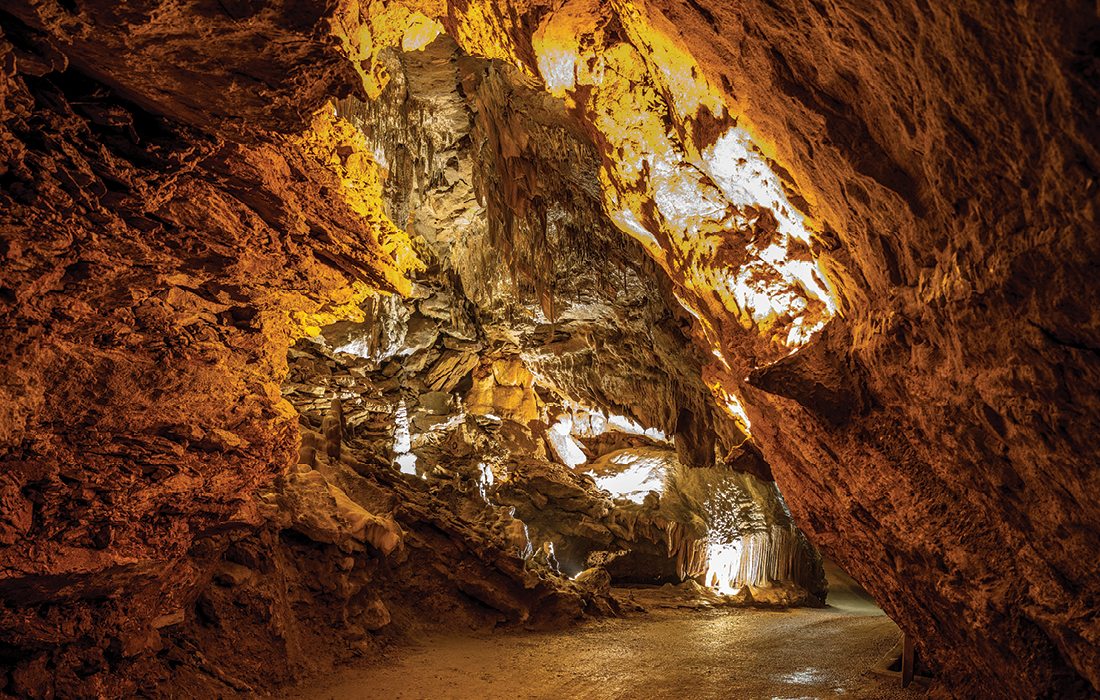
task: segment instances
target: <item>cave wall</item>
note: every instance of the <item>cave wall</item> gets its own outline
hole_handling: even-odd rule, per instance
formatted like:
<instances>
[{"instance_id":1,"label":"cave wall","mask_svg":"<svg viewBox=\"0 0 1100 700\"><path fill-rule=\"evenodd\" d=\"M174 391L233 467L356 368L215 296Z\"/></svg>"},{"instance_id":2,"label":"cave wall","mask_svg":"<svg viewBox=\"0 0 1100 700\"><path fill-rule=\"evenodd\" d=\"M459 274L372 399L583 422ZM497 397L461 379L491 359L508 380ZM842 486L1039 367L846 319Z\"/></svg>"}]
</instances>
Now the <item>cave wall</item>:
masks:
<instances>
[{"instance_id":1,"label":"cave wall","mask_svg":"<svg viewBox=\"0 0 1100 700\"><path fill-rule=\"evenodd\" d=\"M0 287L3 381L0 390L0 623L3 664L18 666L8 692L89 696L130 692L112 683L159 643L158 631L178 624L216 564L217 549L205 546L226 532L260 522L251 493L297 460L297 415L279 395L288 343L310 323L330 318L369 289L392 289L401 272L370 221L339 196L348 173L333 155L342 145L332 132L311 132L309 88L315 100L349 85L347 62L320 37L329 26L313 19L272 17L239 45L237 59L199 49L201 37L228 37L238 25L213 4L211 25L204 9L113 15L114 2L80 12L66 5L31 6L11 3L2 10L0 157ZM234 74L263 39L303 50L277 49L287 61L261 60ZM290 80L258 95L253 82L286 80L303 64L315 69L303 96ZM140 32L158 27L186 35L177 43ZM268 112L281 95L293 110ZM225 138L221 127L252 134Z\"/></svg>"},{"instance_id":2,"label":"cave wall","mask_svg":"<svg viewBox=\"0 0 1100 700\"><path fill-rule=\"evenodd\" d=\"M352 499L365 477L339 461L330 471L323 455L300 467L298 415L281 397L289 343L342 319L363 320L364 300L381 290L414 293L405 275L415 264L409 243L382 212L381 176L363 136L319 106L354 85L324 12L297 14L284 8L250 14L202 4L170 11L117 13L115 6L12 6L5 15L3 277L5 394L0 579L0 692L36 696L122 696L167 685L191 694L246 693L372 650L385 641L391 613L407 630L420 613L479 623L573 617L607 611L594 595L530 572L524 560L451 510L470 509L382 483L406 502L392 518L414 555L396 557L354 527L395 506ZM705 395L691 344L673 327L667 353L686 350L674 376L650 369L662 384L688 383L672 400L700 404ZM632 294L658 318L669 316L668 302L631 272ZM562 259L589 277L573 280L575 290L600 274L590 243L587 260ZM650 390L644 412L668 412L666 392ZM646 343L643 337L615 360L619 374ZM648 335L647 320L622 318L635 334ZM360 471L386 456L360 451ZM218 56L194 50L201 43L225 48ZM319 638L314 630L336 626L340 633ZM619 240L603 223L602 244ZM598 201L585 203L590 217L599 216ZM435 298L430 314L450 305ZM527 345L541 345L534 326Z\"/></svg>"},{"instance_id":3,"label":"cave wall","mask_svg":"<svg viewBox=\"0 0 1100 700\"><path fill-rule=\"evenodd\" d=\"M418 281L455 279L452 316L467 308L484 344L521 353L527 366L561 394L678 436L684 459L703 465L714 464L716 442L719 456L738 455L746 434L716 406L700 372L707 353L690 342L691 317L674 299L670 285L640 244L622 234L607 217L600 196L599 155L576 116L510 64L467 55L444 35L423 49L406 52L388 48L377 54L389 80L374 99L364 102L352 97L340 102L337 109L360 129L388 167L385 197L392 220L407 221L429 270Z\"/></svg>"},{"instance_id":4,"label":"cave wall","mask_svg":"<svg viewBox=\"0 0 1100 700\"><path fill-rule=\"evenodd\" d=\"M1090 694L1100 689L1100 629L1096 617L1098 581L1089 562L1100 543L1095 442L1098 320L1085 299L1095 295L1097 165L1095 8L1084 3L1002 8L980 3L879 5L787 2L710 7L707 12L667 3L668 16L692 42L695 55L775 146L803 189L815 193L815 213L836 232L837 249L827 254L844 298L844 323L822 335L782 394L793 402L743 387L755 433L796 516L815 541L859 578L961 694L1015 696ZM838 392L854 411L837 421L813 394L817 381Z\"/></svg>"}]
</instances>

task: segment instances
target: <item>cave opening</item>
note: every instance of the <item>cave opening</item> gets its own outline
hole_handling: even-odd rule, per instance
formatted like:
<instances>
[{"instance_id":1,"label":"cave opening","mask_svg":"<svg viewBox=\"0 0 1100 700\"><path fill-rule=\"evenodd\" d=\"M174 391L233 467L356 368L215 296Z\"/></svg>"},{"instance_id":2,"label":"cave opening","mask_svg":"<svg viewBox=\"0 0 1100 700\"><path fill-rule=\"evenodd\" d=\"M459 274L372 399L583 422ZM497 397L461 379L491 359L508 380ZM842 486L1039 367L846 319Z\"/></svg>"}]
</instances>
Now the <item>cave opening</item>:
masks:
<instances>
[{"instance_id":1,"label":"cave opening","mask_svg":"<svg viewBox=\"0 0 1100 700\"><path fill-rule=\"evenodd\" d=\"M331 0L326 2L7 0L0 16L0 698L231 697L819 697L1096 698L1100 692L1099 470L1100 331L1091 301L1098 253L1097 12L1091 3L881 3L799 0Z\"/></svg>"}]
</instances>

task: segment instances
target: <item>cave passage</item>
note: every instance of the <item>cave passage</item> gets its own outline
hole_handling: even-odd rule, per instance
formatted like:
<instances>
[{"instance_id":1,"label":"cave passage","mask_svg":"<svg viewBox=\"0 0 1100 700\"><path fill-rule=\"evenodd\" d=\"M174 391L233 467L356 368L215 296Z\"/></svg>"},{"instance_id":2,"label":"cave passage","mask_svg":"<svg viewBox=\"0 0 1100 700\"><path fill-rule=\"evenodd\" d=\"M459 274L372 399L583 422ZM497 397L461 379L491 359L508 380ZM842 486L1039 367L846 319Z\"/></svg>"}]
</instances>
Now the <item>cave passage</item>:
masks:
<instances>
[{"instance_id":1,"label":"cave passage","mask_svg":"<svg viewBox=\"0 0 1100 700\"><path fill-rule=\"evenodd\" d=\"M414 698L1100 698L1100 450L1100 317L1096 312L1100 185L1100 21L1096 4L775 0L276 0L5 0L0 18L0 699L173 697Z\"/></svg>"},{"instance_id":2,"label":"cave passage","mask_svg":"<svg viewBox=\"0 0 1100 700\"><path fill-rule=\"evenodd\" d=\"M385 663L345 670L286 694L287 699L336 700L382 695L403 698L467 697L494 700L521 697L570 698L684 697L791 698L843 696L863 700L922 697L915 687L901 691L894 674L880 665L898 636L895 626L872 605L837 588L830 607L761 613L743 609L709 609L691 598L633 591L647 606L648 613L614 618L567 631L474 633L470 632L430 633L388 656ZM538 689L531 689L531 678L538 678Z\"/></svg>"},{"instance_id":3,"label":"cave passage","mask_svg":"<svg viewBox=\"0 0 1100 700\"><path fill-rule=\"evenodd\" d=\"M321 481L371 524L366 541L385 553L386 567L371 578L372 632L422 630L426 657L448 656L419 670L441 685L406 688L400 668L382 663L379 676L345 682L339 694L406 692L414 696L481 696L486 689L460 679L517 638L455 636L468 628L521 623L532 628L559 628L575 617L623 617L617 634L701 636L706 642L669 642L690 655L720 643L721 625L734 624L763 660L773 643L818 622L823 632L802 641L808 654L832 628L835 658L859 659L864 667L844 670L775 662L772 695L786 691L781 678L806 674L828 692L882 693L885 683L864 675L895 650L901 633L865 596L854 617L836 608L788 628L766 615L715 616L713 611L822 608L830 592L821 555L797 527L749 433L749 420L734 395L718 393L703 380L707 349L690 337L691 313L643 246L618 231L607 209L607 169L559 97L530 84L513 65L466 55L449 37L442 35L415 48L378 54L389 80L371 101L341 100L329 119L348 125L385 176L380 190L386 218L406 221L410 247L420 262L402 295L373 293L356 302L360 315L317 328L291 348L282 393L301 415L302 449L282 497ZM594 696L616 697L630 691L670 694L684 679L670 675L645 692L640 664L618 685L600 686L597 680L608 667L596 638L573 652L592 661L571 671ZM729 190L752 191L755 202L786 201L762 160L729 173ZM520 677L487 680L499 696L555 697L555 691L531 687ZM534 643L545 664L567 652L569 637L551 634ZM753 329L788 298L762 284ZM778 338L797 347L816 332L788 310L795 323ZM393 621L414 604L446 623ZM693 186L701 197L701 183L653 183L655 196ZM475 648L454 677L436 674L459 662L448 655ZM743 143L741 155L712 156L712 167L750 157ZM702 224L680 218L669 224L686 236ZM760 254L780 268L787 258L778 249ZM471 610L454 613L455 586ZM641 621L648 610L670 627ZM320 542L313 525L294 530ZM439 541L439 522L446 522L449 540ZM703 692L720 694L728 679ZM443 571L444 581L417 571ZM774 286L785 279L770 266ZM734 231L738 223L712 221Z\"/></svg>"},{"instance_id":4,"label":"cave passage","mask_svg":"<svg viewBox=\"0 0 1100 700\"><path fill-rule=\"evenodd\" d=\"M378 695L417 698L677 697L686 686L698 697L918 697L923 685L902 692L899 675L888 666L899 656L900 632L856 583L822 558L795 525L774 482L723 465L687 467L678 459L673 436L623 415L585 405L527 367L541 366L512 344L494 353L456 329L477 327L477 317L456 323L454 300L461 290L443 285L422 288L410 299L374 297L363 303L368 321L334 324L291 348L283 393L300 413L303 439L299 463L278 498L296 497L290 529L300 534L297 557L320 557L316 543L329 541L318 513L332 511L325 497L338 492L336 520L369 522L359 539L385 553L398 538L402 545L385 556L390 569L371 572L368 630L399 641L379 658L300 683L287 698L353 698ZM557 338L608 318L589 315L575 322L565 317L554 329ZM235 584L212 599L223 607L240 604ZM551 358L538 338L530 345L542 360ZM581 617L609 620L569 629ZM522 587L499 576L521 576ZM321 482L327 489L307 497Z\"/></svg>"}]
</instances>

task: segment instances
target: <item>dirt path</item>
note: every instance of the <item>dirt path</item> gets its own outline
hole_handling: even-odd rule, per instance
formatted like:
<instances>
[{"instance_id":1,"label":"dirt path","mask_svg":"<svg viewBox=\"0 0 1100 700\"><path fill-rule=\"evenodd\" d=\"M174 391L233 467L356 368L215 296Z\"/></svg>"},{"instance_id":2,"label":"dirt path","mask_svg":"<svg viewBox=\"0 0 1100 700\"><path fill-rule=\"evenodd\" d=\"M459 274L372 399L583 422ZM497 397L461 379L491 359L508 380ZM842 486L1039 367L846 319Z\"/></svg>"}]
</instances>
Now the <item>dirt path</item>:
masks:
<instances>
[{"instance_id":1,"label":"dirt path","mask_svg":"<svg viewBox=\"0 0 1100 700\"><path fill-rule=\"evenodd\" d=\"M505 632L428 638L419 646L397 650L375 667L345 670L332 677L315 681L285 696L309 700L362 698L507 700L544 698L597 700L686 698L705 699L788 700L841 696L859 699L916 698L921 691L901 691L894 682L867 673L899 639L897 627L874 607L854 600L842 600L825 610L802 609L779 612L744 609L679 610L663 609L551 633Z\"/></svg>"}]
</instances>

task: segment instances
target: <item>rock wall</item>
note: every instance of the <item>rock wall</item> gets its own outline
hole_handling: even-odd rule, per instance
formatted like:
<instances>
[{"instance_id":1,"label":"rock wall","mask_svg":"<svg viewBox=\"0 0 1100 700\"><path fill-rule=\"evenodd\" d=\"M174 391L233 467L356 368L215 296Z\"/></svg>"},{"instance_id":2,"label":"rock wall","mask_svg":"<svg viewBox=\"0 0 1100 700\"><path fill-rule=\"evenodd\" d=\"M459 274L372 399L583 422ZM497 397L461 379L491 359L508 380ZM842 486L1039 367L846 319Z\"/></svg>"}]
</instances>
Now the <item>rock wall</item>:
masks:
<instances>
[{"instance_id":1,"label":"rock wall","mask_svg":"<svg viewBox=\"0 0 1100 700\"><path fill-rule=\"evenodd\" d=\"M662 6L731 103L739 104L813 201L845 318L792 360L790 378L772 383L766 369L743 392L758 439L797 518L813 539L868 587L961 696L1086 696L1100 691L1100 627L1095 616L1100 583L1088 562L1100 546L1100 514L1091 495L1097 487L1096 390L1099 379L1097 315L1082 301L1095 293L1097 161L1096 10L1083 2L1002 8L980 3L875 5L786 2L696 6L668 3Z\"/></svg>"},{"instance_id":2,"label":"rock wall","mask_svg":"<svg viewBox=\"0 0 1100 700\"><path fill-rule=\"evenodd\" d=\"M296 460L298 415L279 396L288 343L305 325L340 314L368 289L392 289L402 273L375 223L340 196L349 172L332 154L345 145L330 131L312 132L309 119L321 96L346 89L354 72L323 37L328 25L319 18L271 14L247 31L215 6L166 13L100 6L11 4L0 13L0 101L0 290L3 380L0 384L0 643L12 694L79 696L127 694L117 679L146 675L137 665L161 644L159 631L180 624L216 565L218 537L261 520L250 494ZM202 36L219 36L242 53L210 55L195 44ZM301 60L317 70L307 89L291 80ZM262 37L281 60L246 60ZM266 79L274 85L262 95L253 88Z\"/></svg>"},{"instance_id":3,"label":"rock wall","mask_svg":"<svg viewBox=\"0 0 1100 700\"><path fill-rule=\"evenodd\" d=\"M564 393L678 436L685 462L713 465L715 443L722 457L736 450L746 436L713 402L700 374L705 354L689 341L691 318L676 301L669 286L641 246L618 231L605 212L600 198L599 155L576 118L560 102L537 87L515 66L468 56L445 35L420 51L381 50L377 59L390 79L375 99L365 103L350 97L337 108L362 130L389 168L385 194L391 216L416 235L429 268L423 279L455 277L454 310L438 307L439 317L474 314L488 343L518 351L532 371Z\"/></svg>"},{"instance_id":4,"label":"rock wall","mask_svg":"<svg viewBox=\"0 0 1100 700\"><path fill-rule=\"evenodd\" d=\"M740 402L796 516L814 538L874 593L958 693L1021 697L1096 693L1100 632L1095 617L1097 581L1088 562L1100 543L1092 493L1096 487L1095 412L1097 321L1088 304L1096 258L1096 11L1085 3L999 8L972 2L946 8L920 3L869 7L859 3L578 2L561 6L519 2L506 13L478 1L448 4L443 22L466 50L513 61L565 99L601 149L605 204L669 274L678 295L699 317L699 340L721 356L704 374ZM785 196L771 195L773 220L738 202L714 147L729 133L753 139L743 163L764 162L778 177ZM741 271L760 268L759 252L778 240L785 262L805 261L804 240L816 265L828 276L828 295L785 277L782 263L758 280L766 299L746 295L736 282ZM729 237L712 229L733 205L733 240L748 240L748 257L720 253ZM833 321L820 333L775 335L822 317L813 300L832 306ZM793 208L807 217L810 239L780 234ZM788 293L796 318L768 314L769 304ZM698 208L693 198L712 198L717 208Z\"/></svg>"}]
</instances>

